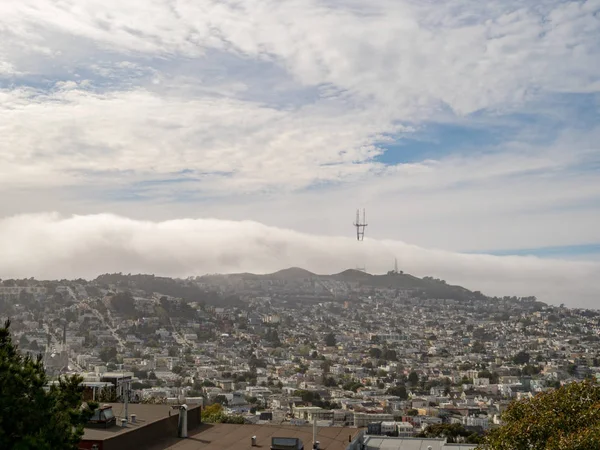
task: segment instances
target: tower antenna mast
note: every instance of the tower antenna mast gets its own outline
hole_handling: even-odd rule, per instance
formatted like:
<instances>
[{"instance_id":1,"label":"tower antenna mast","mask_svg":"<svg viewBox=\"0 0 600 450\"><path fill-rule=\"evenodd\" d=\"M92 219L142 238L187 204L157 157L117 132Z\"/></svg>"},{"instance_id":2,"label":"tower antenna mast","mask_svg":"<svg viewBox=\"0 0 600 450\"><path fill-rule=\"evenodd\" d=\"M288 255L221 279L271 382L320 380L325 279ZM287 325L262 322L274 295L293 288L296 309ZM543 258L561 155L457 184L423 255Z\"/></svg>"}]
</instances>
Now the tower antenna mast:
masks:
<instances>
[{"instance_id":1,"label":"tower antenna mast","mask_svg":"<svg viewBox=\"0 0 600 450\"><path fill-rule=\"evenodd\" d=\"M357 236L357 240L359 241L363 241L364 239L365 229L368 225L366 222L366 216L365 209L363 209L362 213L362 222L360 216L360 211L361 210L357 209L356 214L356 220L353 225L356 227Z\"/></svg>"}]
</instances>

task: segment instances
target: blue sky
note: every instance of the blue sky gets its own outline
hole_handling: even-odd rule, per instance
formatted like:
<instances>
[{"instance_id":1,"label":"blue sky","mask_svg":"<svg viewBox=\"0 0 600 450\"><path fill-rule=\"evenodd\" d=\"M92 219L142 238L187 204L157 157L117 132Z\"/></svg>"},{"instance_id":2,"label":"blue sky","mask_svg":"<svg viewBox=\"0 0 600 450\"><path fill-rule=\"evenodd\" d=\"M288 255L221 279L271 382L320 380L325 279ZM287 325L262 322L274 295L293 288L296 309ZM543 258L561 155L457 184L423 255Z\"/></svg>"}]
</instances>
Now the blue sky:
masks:
<instances>
[{"instance_id":1,"label":"blue sky","mask_svg":"<svg viewBox=\"0 0 600 450\"><path fill-rule=\"evenodd\" d=\"M594 243L590 244L585 244L569 246L546 247L530 249L510 249L498 251L490 251L485 253L501 256L511 255L524 256L535 256L543 258L562 258L566 257L575 258L586 258L590 257L595 258L600 256L600 243Z\"/></svg>"},{"instance_id":2,"label":"blue sky","mask_svg":"<svg viewBox=\"0 0 600 450\"><path fill-rule=\"evenodd\" d=\"M262 0L177 2L173 0L85 1L24 0L0 5L0 186L5 220L17 214L114 215L144 224L178 219L234 221L242 234L255 222L300 233L351 238L354 209L365 207L370 218L369 237L380 242L395 242L462 255L536 255L544 261L598 261L600 210L600 6L596 0L534 2L453 0L442 2L387 1Z\"/></svg>"}]
</instances>

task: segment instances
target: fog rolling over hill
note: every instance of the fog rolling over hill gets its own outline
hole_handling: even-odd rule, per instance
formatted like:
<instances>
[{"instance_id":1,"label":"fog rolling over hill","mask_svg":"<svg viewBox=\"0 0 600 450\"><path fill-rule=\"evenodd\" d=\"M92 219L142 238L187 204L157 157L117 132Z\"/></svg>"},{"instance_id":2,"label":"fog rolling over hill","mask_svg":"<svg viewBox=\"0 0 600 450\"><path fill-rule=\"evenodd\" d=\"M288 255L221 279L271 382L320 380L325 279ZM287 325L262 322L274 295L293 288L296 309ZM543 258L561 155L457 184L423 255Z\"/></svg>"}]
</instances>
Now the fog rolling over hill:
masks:
<instances>
[{"instance_id":1,"label":"fog rolling over hill","mask_svg":"<svg viewBox=\"0 0 600 450\"><path fill-rule=\"evenodd\" d=\"M365 267L370 273L388 273L397 257L400 270L418 277L430 276L494 296L514 295L524 297L535 295L540 301L571 306L597 308L600 289L600 262L577 261L518 256L498 256L479 254L467 254L424 248L398 241L366 238L364 242L357 242L350 229L347 237L313 235L248 221L231 221L212 219L188 219L157 222L134 220L112 215L62 216L55 214L35 214L0 219L0 247L4 256L0 260L0 278L27 278L48 279L79 278L92 279L101 273L149 273L172 277L184 277L215 273L272 273L287 267L301 267L314 273L339 273L350 267Z\"/></svg>"}]
</instances>

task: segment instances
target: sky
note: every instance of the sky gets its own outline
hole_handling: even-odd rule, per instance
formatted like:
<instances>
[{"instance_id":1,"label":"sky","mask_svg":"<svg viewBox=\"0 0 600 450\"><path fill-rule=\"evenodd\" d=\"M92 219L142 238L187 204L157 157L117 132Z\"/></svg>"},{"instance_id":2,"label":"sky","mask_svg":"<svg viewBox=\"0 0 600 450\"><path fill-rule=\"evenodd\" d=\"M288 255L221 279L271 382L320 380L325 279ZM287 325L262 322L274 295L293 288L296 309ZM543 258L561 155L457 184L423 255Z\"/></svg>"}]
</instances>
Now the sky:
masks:
<instances>
[{"instance_id":1,"label":"sky","mask_svg":"<svg viewBox=\"0 0 600 450\"><path fill-rule=\"evenodd\" d=\"M595 308L600 302L600 0L577 1L371 0L24 0L0 3L0 249L0 277L92 277L105 272L140 272L174 276L243 271L266 272L294 265L322 273L363 266L375 273L390 270L396 257L405 272L442 278L493 295L532 295L551 303ZM366 208L368 225L364 243L355 241L352 224L356 208Z\"/></svg>"}]
</instances>

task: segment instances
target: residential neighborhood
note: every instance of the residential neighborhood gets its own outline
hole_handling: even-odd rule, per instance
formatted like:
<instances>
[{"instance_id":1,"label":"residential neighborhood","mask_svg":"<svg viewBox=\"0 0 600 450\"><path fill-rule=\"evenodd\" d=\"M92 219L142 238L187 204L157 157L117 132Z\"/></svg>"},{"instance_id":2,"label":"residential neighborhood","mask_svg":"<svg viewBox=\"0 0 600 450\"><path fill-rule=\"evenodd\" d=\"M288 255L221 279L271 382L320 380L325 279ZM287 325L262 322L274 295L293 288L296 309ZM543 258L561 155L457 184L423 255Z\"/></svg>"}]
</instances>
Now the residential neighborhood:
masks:
<instances>
[{"instance_id":1,"label":"residential neighborhood","mask_svg":"<svg viewBox=\"0 0 600 450\"><path fill-rule=\"evenodd\" d=\"M490 297L432 279L418 279L394 270L383 276L372 276L359 271L347 271L335 276L318 276L294 267L271 275L215 275L176 280L145 275L105 274L94 280L2 280L0 287L0 316L11 319L11 329L22 352L41 353L47 372L53 376L76 373L82 375L87 398L102 402L220 405L222 417L248 424L365 428L367 436L435 437L454 426L463 442L474 442L488 430L501 424L500 416L512 400L528 398L571 381L600 376L600 312L545 304L532 297Z\"/></svg>"}]
</instances>

